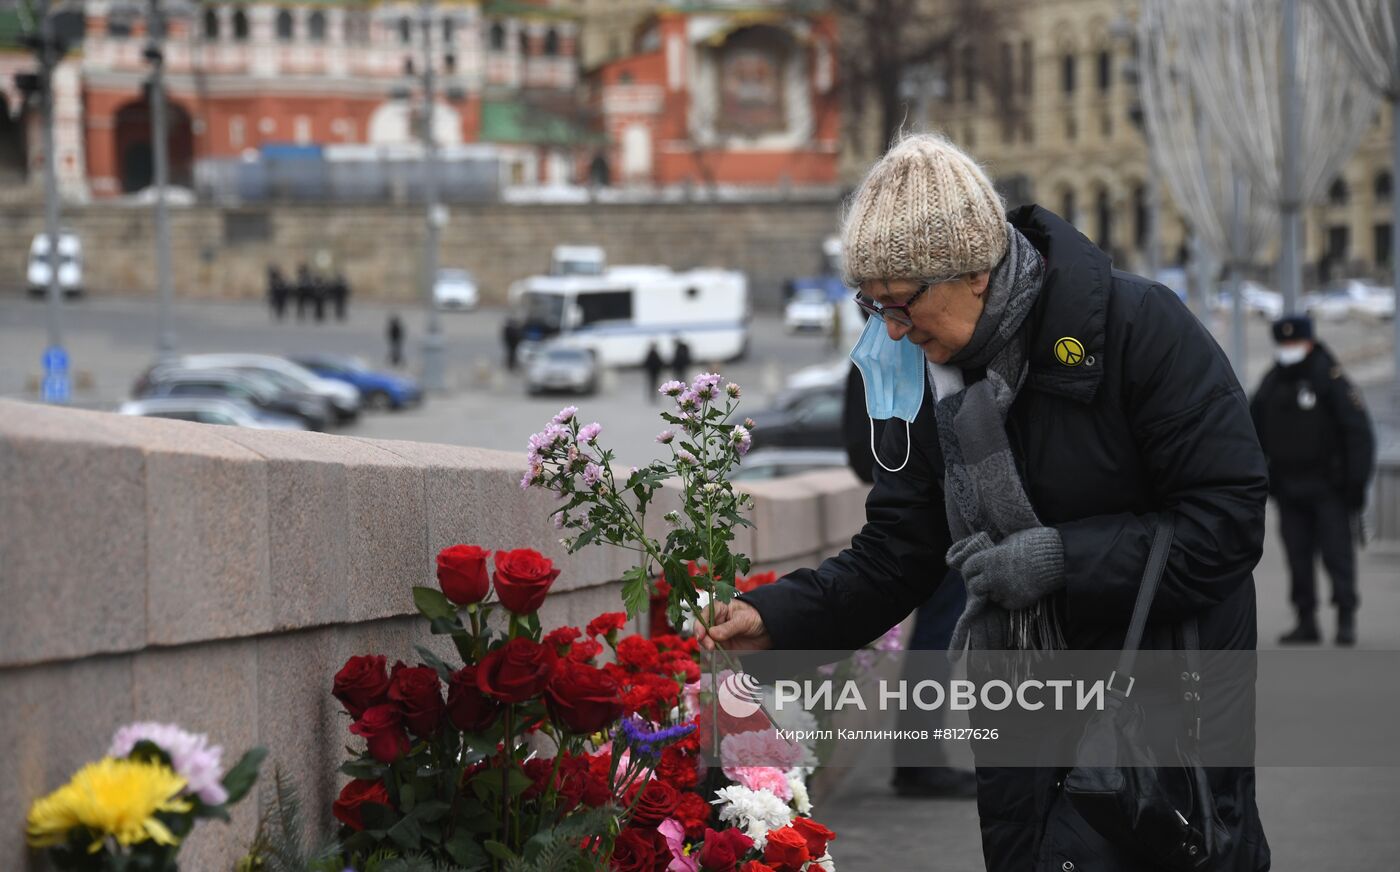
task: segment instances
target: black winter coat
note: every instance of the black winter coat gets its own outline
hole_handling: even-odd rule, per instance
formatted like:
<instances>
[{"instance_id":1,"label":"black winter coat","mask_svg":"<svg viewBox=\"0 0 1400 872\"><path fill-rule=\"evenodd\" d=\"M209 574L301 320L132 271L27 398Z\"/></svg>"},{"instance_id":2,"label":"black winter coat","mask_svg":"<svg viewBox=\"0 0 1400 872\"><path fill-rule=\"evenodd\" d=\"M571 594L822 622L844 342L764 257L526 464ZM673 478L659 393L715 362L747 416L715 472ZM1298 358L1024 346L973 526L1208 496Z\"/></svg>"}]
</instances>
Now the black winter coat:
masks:
<instances>
[{"instance_id":1,"label":"black winter coat","mask_svg":"<svg viewBox=\"0 0 1400 872\"><path fill-rule=\"evenodd\" d=\"M1106 255L1065 221L1036 205L1011 211L1009 219L1046 257L1045 285L1030 317L1029 377L1011 409L1007 427L1029 498L1043 522L1058 529L1063 541L1066 585L1057 604L1070 649L1115 649L1122 645L1159 513L1174 514L1176 537L1150 617L1144 648L1172 649L1177 623L1196 616L1204 650L1253 650L1257 642L1253 569L1261 555L1267 487L1266 467L1243 392L1221 348L1168 288L1114 269ZM927 398L910 430L911 458L899 474L875 468L865 526L847 549L815 569L800 570L742 597L759 611L776 648L853 649L874 640L926 599L948 571L943 557L950 544L942 490L943 465L931 401ZM1146 870L1146 863L1118 853L1057 801L1058 769L981 769L979 773L979 808L987 868L992 872ZM1253 769L1211 769L1210 778L1222 818L1233 833L1234 850L1215 869L1248 872L1269 869L1269 851L1256 813ZM1060 363L1053 348L1063 336L1080 340L1086 355L1076 366ZM880 454L903 457L904 427L886 427ZM1253 699L1233 716L1250 722L1204 726L1235 730L1252 728Z\"/></svg>"},{"instance_id":2,"label":"black winter coat","mask_svg":"<svg viewBox=\"0 0 1400 872\"><path fill-rule=\"evenodd\" d=\"M1330 491L1341 495L1352 510L1363 507L1366 487L1374 468L1375 444L1371 423L1358 393L1350 384L1327 347L1317 343L1304 360L1292 366L1275 365L1266 375L1250 404L1253 419L1269 465L1270 489L1281 501L1310 502Z\"/></svg>"}]
</instances>

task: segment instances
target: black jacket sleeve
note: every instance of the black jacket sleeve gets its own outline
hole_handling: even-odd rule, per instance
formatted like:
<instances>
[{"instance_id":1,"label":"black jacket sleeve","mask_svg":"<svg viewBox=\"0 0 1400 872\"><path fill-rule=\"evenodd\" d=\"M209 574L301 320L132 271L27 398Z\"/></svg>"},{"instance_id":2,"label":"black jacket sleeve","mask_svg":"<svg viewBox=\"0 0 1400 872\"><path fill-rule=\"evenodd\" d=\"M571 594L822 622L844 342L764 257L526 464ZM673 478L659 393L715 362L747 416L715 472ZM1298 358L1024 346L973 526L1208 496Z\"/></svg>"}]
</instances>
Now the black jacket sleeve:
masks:
<instances>
[{"instance_id":1,"label":"black jacket sleeve","mask_svg":"<svg viewBox=\"0 0 1400 872\"><path fill-rule=\"evenodd\" d=\"M1169 290L1156 286L1147 290L1114 344L1122 371L1122 402L1138 451L1152 483L1153 509L1174 515L1175 538L1152 612L1153 620L1177 621L1222 602L1248 580L1262 553L1267 482L1265 462L1243 392L1226 357L1202 325ZM1064 544L1069 621L1127 625L1155 528L1156 515L1123 513L1090 517L1057 525Z\"/></svg>"},{"instance_id":2,"label":"black jacket sleeve","mask_svg":"<svg viewBox=\"0 0 1400 872\"><path fill-rule=\"evenodd\" d=\"M921 412L908 432L913 441L906 466L898 472L888 472L876 465L873 486L866 503L867 522L848 548L813 569L802 569L739 597L757 608L776 648L804 650L853 650L873 641L899 622L930 596L947 572L944 557L950 544L941 485L942 464L931 400L926 396ZM906 450L906 430L900 421L890 420L879 443L880 454L891 467L897 467Z\"/></svg>"},{"instance_id":3,"label":"black jacket sleeve","mask_svg":"<svg viewBox=\"0 0 1400 872\"><path fill-rule=\"evenodd\" d=\"M1367 486L1374 468L1376 446L1371 422L1359 394L1342 373L1340 367L1333 365L1326 394L1328 403L1342 435L1344 460L1344 493L1352 508L1361 508Z\"/></svg>"}]
</instances>

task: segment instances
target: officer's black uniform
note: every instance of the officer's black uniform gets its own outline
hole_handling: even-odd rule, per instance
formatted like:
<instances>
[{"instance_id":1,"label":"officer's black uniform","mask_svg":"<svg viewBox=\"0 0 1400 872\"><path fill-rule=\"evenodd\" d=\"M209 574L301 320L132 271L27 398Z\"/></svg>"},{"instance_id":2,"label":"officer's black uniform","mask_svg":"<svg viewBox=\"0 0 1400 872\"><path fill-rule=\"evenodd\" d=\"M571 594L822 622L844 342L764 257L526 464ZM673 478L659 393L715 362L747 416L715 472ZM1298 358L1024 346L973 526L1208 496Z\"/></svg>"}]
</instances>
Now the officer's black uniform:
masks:
<instances>
[{"instance_id":1,"label":"officer's black uniform","mask_svg":"<svg viewBox=\"0 0 1400 872\"><path fill-rule=\"evenodd\" d=\"M1291 576L1291 597L1300 625L1281 640L1285 642L1317 642L1315 561L1319 552L1332 582L1332 602L1338 610L1338 641L1346 645L1354 642L1354 617L1358 602L1355 553L1352 538L1352 518L1364 508L1366 488L1374 463L1374 438L1364 404L1330 352L1317 343L1300 363L1274 366L1264 378L1251 403L1251 414L1269 465L1270 490L1279 507L1280 527ZM1276 341L1311 340L1311 322L1304 318L1288 318L1275 324Z\"/></svg>"}]
</instances>

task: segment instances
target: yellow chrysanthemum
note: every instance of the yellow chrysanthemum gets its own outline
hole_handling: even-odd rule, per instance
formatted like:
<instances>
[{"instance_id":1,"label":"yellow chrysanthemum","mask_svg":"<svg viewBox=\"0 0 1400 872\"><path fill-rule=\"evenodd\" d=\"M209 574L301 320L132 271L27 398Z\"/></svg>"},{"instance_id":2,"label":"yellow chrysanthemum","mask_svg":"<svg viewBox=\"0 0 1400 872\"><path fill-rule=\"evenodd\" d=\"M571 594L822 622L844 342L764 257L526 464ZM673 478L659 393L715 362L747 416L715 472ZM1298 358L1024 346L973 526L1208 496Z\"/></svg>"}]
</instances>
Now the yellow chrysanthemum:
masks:
<instances>
[{"instance_id":1,"label":"yellow chrysanthemum","mask_svg":"<svg viewBox=\"0 0 1400 872\"><path fill-rule=\"evenodd\" d=\"M98 851L105 837L110 835L125 846L153 839L159 844L174 845L179 841L162 822L155 817L156 812L187 812L193 807L189 801L176 798L187 782L163 764L123 759L105 758L80 769L68 784L51 794L36 801L30 809L27 824L28 841L31 846L41 848L61 844L75 826L86 826L98 836L88 850Z\"/></svg>"}]
</instances>

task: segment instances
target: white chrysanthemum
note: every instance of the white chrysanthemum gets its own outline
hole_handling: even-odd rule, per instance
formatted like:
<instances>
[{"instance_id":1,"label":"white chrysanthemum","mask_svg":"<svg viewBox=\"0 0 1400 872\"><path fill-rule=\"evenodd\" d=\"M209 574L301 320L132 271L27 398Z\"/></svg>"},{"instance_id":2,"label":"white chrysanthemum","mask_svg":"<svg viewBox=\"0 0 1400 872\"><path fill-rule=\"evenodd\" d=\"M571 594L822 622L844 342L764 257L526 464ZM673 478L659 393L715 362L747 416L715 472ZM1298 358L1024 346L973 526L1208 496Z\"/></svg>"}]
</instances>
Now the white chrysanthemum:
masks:
<instances>
[{"instance_id":1,"label":"white chrysanthemum","mask_svg":"<svg viewBox=\"0 0 1400 872\"><path fill-rule=\"evenodd\" d=\"M695 628L695 621L694 612L687 611L682 621L682 633L693 636ZM710 601L710 597L708 591L697 591L697 603L695 607L695 612L701 612L707 607Z\"/></svg>"},{"instance_id":2,"label":"white chrysanthemum","mask_svg":"<svg viewBox=\"0 0 1400 872\"><path fill-rule=\"evenodd\" d=\"M188 781L184 793L198 795L207 806L222 805L229 798L221 782L223 774L221 765L222 747L210 745L206 735L190 733L173 724L162 724L151 722L138 722L122 727L114 737L107 756L122 758L130 754L139 742L148 741L157 746L170 757L173 770Z\"/></svg>"},{"instance_id":3,"label":"white chrysanthemum","mask_svg":"<svg viewBox=\"0 0 1400 872\"><path fill-rule=\"evenodd\" d=\"M799 768L794 768L785 774L792 793L791 804L801 816L809 816L812 808L809 793L806 786L803 770Z\"/></svg>"},{"instance_id":4,"label":"white chrysanthemum","mask_svg":"<svg viewBox=\"0 0 1400 872\"><path fill-rule=\"evenodd\" d=\"M836 868L834 861L829 852L822 856L816 863L821 866L829 872L836 872Z\"/></svg>"},{"instance_id":5,"label":"white chrysanthemum","mask_svg":"<svg viewBox=\"0 0 1400 872\"><path fill-rule=\"evenodd\" d=\"M736 785L716 790L716 798L712 803L720 806L719 816L721 821L741 826L749 837L754 840L754 847L761 851L766 843L768 831L788 826L791 822L792 812L787 803L769 791L763 790L753 790Z\"/></svg>"}]
</instances>

